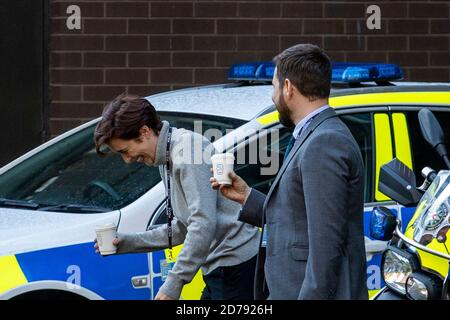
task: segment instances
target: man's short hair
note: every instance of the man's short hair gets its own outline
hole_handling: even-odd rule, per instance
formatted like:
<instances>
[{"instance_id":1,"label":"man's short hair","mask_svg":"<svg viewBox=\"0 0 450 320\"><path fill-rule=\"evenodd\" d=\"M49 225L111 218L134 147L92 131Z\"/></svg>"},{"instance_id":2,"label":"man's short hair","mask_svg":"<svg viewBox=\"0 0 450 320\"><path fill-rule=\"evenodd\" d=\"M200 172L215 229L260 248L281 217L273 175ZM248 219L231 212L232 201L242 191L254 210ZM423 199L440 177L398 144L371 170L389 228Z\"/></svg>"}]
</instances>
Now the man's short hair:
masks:
<instances>
[{"instance_id":1,"label":"man's short hair","mask_svg":"<svg viewBox=\"0 0 450 320\"><path fill-rule=\"evenodd\" d=\"M97 154L103 156L106 154L100 150L101 146L108 143L113 138L118 138L126 140L135 139L139 137L140 133L140 128L145 125L151 129L158 135L162 127L162 123L153 105L144 98L136 95L128 94L123 93L107 104L104 109L102 114L102 118L97 125L94 134L94 138Z\"/></svg>"},{"instance_id":2,"label":"man's short hair","mask_svg":"<svg viewBox=\"0 0 450 320\"><path fill-rule=\"evenodd\" d=\"M328 98L330 93L331 81L331 62L329 58L318 46L310 44L297 44L285 50L276 56L273 60L277 68L277 76L280 84L280 88L283 88L285 78L289 79L302 95L306 97L311 101L322 98Z\"/></svg>"}]
</instances>

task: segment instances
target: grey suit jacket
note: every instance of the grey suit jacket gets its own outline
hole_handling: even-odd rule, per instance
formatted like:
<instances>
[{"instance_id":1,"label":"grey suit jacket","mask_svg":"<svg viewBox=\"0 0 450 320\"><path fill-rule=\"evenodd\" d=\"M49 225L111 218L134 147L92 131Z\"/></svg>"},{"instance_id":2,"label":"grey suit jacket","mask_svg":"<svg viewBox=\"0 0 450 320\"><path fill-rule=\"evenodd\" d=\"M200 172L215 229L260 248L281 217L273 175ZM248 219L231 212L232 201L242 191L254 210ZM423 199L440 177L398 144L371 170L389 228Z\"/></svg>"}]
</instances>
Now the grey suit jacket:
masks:
<instances>
[{"instance_id":1,"label":"grey suit jacket","mask_svg":"<svg viewBox=\"0 0 450 320\"><path fill-rule=\"evenodd\" d=\"M258 257L258 266L264 265L264 272L258 268L255 281L255 299L265 298L262 292L264 280L270 292L269 299L369 299L366 284L366 261L364 241L363 213L364 201L363 195L364 187L363 162L358 146L347 126L338 118L334 110L330 108L316 116L295 143L286 160L283 164L267 196L253 189L240 213L239 220L261 227L267 222L267 248L261 248Z\"/></svg>"}]
</instances>

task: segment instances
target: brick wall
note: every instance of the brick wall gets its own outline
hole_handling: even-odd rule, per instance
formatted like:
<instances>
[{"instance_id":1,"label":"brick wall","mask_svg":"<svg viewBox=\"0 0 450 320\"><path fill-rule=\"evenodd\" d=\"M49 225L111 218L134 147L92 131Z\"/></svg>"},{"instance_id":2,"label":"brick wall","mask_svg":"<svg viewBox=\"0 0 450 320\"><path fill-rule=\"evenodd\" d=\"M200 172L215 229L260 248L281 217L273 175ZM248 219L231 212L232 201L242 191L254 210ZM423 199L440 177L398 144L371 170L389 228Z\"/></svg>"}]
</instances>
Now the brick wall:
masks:
<instances>
[{"instance_id":1,"label":"brick wall","mask_svg":"<svg viewBox=\"0 0 450 320\"><path fill-rule=\"evenodd\" d=\"M226 81L226 70L232 63L250 60L270 60L276 53L296 43L307 42L319 45L336 61L377 61L398 63L404 68L406 80L421 81L450 81L450 5L448 1L306 1L240 1L236 0L214 1L96 1L63 1L51 0L50 7L50 88L51 92L50 127L53 136L100 115L105 103L123 91L145 95L173 89ZM381 8L381 30L369 30L366 26L366 8L373 3ZM81 30L70 30L66 27L67 7L76 3L81 9Z\"/></svg>"}]
</instances>

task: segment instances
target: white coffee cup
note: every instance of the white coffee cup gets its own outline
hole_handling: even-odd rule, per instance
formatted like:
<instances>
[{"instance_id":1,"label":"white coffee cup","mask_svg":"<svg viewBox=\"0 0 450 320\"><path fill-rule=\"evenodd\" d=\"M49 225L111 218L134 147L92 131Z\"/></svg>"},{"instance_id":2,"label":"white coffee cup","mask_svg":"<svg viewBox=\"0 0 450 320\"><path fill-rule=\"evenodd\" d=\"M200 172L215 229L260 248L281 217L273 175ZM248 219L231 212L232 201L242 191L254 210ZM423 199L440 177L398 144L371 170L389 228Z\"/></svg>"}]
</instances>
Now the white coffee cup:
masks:
<instances>
[{"instance_id":1,"label":"white coffee cup","mask_svg":"<svg viewBox=\"0 0 450 320\"><path fill-rule=\"evenodd\" d=\"M216 154L211 157L214 178L216 179L219 184L227 185L231 185L232 183L231 179L228 174L233 171L234 162L235 158L232 153L222 153L220 154Z\"/></svg>"},{"instance_id":2,"label":"white coffee cup","mask_svg":"<svg viewBox=\"0 0 450 320\"><path fill-rule=\"evenodd\" d=\"M95 232L96 230L97 241L99 249L101 255L108 255L116 253L117 249L117 248L113 243L113 241L116 237L116 226L114 223L110 223L102 226L97 226Z\"/></svg>"}]
</instances>

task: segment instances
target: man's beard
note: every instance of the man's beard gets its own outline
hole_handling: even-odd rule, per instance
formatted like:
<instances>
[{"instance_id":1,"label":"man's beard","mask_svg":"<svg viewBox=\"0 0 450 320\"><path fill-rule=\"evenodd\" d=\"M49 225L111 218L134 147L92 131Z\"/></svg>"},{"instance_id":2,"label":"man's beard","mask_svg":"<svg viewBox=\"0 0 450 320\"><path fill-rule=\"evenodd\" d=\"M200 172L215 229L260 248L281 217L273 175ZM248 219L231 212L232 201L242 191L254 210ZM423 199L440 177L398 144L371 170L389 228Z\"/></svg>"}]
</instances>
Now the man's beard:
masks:
<instances>
[{"instance_id":1,"label":"man's beard","mask_svg":"<svg viewBox=\"0 0 450 320\"><path fill-rule=\"evenodd\" d=\"M295 126L295 125L291 119L291 112L287 106L287 105L282 94L281 93L278 100L278 104L276 104L276 109L278 110L279 114L279 120L282 125L288 128L296 127Z\"/></svg>"}]
</instances>

